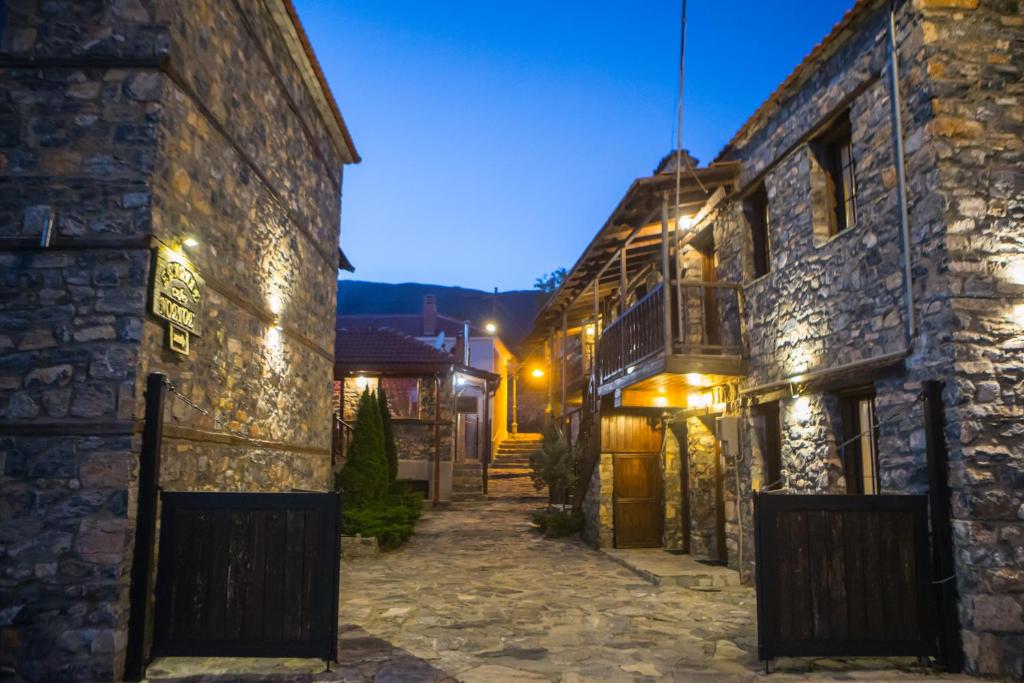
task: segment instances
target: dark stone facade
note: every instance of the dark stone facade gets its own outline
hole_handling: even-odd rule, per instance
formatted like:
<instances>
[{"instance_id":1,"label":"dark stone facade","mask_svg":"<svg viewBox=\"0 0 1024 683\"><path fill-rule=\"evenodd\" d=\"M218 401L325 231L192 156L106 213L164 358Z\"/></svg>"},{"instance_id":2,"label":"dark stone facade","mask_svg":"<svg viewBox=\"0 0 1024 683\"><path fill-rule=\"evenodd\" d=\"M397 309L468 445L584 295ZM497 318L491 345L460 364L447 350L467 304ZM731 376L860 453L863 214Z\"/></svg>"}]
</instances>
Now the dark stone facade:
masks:
<instances>
[{"instance_id":1,"label":"dark stone facade","mask_svg":"<svg viewBox=\"0 0 1024 683\"><path fill-rule=\"evenodd\" d=\"M769 202L772 269L755 280L751 237L738 198L724 203L714 221L720 279L745 283L745 329L750 371L739 387L750 390L781 380L892 354L906 354L888 372L862 373L861 381L874 387L881 489L887 493L923 493L928 489L921 382L943 380L962 632L970 672L1019 676L1024 672L1024 499L1020 420L1024 404L1021 303L1024 292L1024 183L1020 76L1024 58L1021 3L992 0L916 0L900 3L897 14L914 307L918 323L909 344L887 64L886 11L866 11L803 80L735 139L721 158L743 161L739 188L763 176ZM824 382L800 396L765 396L781 399L784 482L792 492L845 492L847 487L838 446L842 436L835 389ZM837 113L848 107L858 192L858 224L834 237L821 239L815 161L807 136ZM745 426L741 458L743 539L735 510L728 520L730 551L737 542L753 550L750 493L763 483L760 425L753 406L740 410Z\"/></svg>"},{"instance_id":2,"label":"dark stone facade","mask_svg":"<svg viewBox=\"0 0 1024 683\"><path fill-rule=\"evenodd\" d=\"M303 48L285 3L198 2L176 3L152 0L99 0L95 2L7 2L0 10L0 303L0 667L31 680L120 680L126 645L128 583L135 523L137 461L146 376L164 371L180 391L211 414L203 415L178 400L168 401L161 486L169 490L246 490L326 489L330 484L332 346L342 165L357 159ZM146 312L153 247L180 245L188 236L199 242L188 254L206 280L203 328L186 359L166 349L166 324ZM42 226L52 213L54 230L49 249L38 248Z\"/></svg>"}]
</instances>

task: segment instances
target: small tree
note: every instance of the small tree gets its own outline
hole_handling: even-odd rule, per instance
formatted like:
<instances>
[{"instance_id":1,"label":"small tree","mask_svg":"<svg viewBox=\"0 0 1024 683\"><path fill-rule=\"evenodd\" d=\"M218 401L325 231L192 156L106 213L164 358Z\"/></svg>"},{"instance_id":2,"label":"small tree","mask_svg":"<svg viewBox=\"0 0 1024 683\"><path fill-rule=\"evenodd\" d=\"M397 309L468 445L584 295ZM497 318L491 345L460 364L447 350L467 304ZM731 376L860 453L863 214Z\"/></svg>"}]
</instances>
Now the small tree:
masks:
<instances>
[{"instance_id":1,"label":"small tree","mask_svg":"<svg viewBox=\"0 0 1024 683\"><path fill-rule=\"evenodd\" d=\"M383 449L383 438L381 421L376 398L366 389L360 398L350 447L345 465L338 477L338 484L350 506L364 507L375 504L383 498L389 486L388 468Z\"/></svg>"},{"instance_id":2,"label":"small tree","mask_svg":"<svg viewBox=\"0 0 1024 683\"><path fill-rule=\"evenodd\" d=\"M543 435L541 448L529 456L531 475L535 488L539 490L545 486L549 487L549 496L553 500L557 494L568 490L575 482L576 476L573 470L573 453L562 430L552 424L545 428Z\"/></svg>"},{"instance_id":3,"label":"small tree","mask_svg":"<svg viewBox=\"0 0 1024 683\"><path fill-rule=\"evenodd\" d=\"M378 401L378 406L381 418L383 441L383 449L388 466L389 480L389 484L397 480L398 464L397 448L394 436L394 431L387 396L384 388L381 386L378 391L377 397Z\"/></svg>"}]
</instances>

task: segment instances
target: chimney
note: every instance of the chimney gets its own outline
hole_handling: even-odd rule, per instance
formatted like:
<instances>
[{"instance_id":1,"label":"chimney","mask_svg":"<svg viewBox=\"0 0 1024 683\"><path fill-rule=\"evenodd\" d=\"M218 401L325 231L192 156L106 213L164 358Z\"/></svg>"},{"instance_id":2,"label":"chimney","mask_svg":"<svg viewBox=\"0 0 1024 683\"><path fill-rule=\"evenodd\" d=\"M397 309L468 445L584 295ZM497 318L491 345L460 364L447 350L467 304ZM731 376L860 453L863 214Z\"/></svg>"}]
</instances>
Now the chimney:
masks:
<instances>
[{"instance_id":1,"label":"chimney","mask_svg":"<svg viewBox=\"0 0 1024 683\"><path fill-rule=\"evenodd\" d=\"M436 297L433 295L425 295L423 299L423 336L434 336L437 332L437 308Z\"/></svg>"}]
</instances>

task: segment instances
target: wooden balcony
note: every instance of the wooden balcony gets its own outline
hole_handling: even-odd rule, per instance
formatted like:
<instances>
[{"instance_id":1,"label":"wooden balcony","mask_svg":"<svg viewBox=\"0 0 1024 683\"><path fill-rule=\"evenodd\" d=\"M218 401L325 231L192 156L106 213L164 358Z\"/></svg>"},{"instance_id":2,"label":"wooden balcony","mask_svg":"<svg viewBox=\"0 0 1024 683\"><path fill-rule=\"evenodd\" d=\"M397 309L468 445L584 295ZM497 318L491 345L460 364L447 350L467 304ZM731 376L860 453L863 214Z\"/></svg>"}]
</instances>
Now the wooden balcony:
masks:
<instances>
[{"instance_id":1,"label":"wooden balcony","mask_svg":"<svg viewBox=\"0 0 1024 683\"><path fill-rule=\"evenodd\" d=\"M666 302L666 291L663 284L656 287L603 329L597 344L597 364L598 394L603 395L635 385L662 374L683 374L696 373L712 376L738 376L744 373L739 321L741 313L741 289L737 284L722 282L682 281L674 281L669 291L670 301ZM670 325L666 331L666 317Z\"/></svg>"}]
</instances>

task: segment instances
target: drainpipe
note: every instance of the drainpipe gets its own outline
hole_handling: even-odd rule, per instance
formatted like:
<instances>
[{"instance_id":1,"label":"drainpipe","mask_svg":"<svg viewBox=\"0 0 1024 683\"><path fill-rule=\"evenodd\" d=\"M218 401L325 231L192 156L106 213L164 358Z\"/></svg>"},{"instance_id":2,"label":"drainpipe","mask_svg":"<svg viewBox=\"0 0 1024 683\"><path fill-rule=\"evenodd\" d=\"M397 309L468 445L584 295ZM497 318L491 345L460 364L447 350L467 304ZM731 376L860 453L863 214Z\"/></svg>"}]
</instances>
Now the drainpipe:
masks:
<instances>
[{"instance_id":1,"label":"drainpipe","mask_svg":"<svg viewBox=\"0 0 1024 683\"><path fill-rule=\"evenodd\" d=\"M900 92L899 59L896 39L895 0L890 0L888 18L889 73L892 131L896 165L898 202L903 259L906 312L906 342L909 353L917 329L913 298L913 287L911 261L911 239L909 228L907 201L906 179Z\"/></svg>"}]
</instances>

